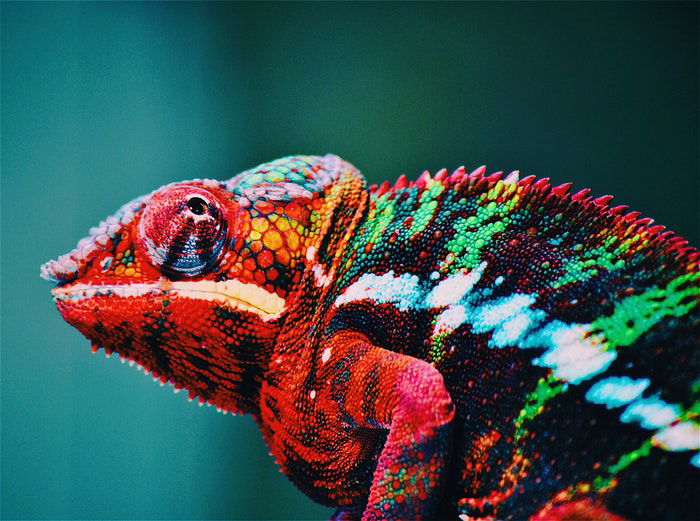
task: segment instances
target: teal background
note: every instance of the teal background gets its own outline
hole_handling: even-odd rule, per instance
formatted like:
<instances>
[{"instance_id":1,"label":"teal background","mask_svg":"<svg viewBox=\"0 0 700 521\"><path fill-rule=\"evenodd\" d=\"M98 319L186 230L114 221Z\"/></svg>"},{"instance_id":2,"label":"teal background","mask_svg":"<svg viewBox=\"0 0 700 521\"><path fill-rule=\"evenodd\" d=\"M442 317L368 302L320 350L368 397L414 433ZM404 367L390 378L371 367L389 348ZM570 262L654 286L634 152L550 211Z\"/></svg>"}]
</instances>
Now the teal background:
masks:
<instances>
[{"instance_id":1,"label":"teal background","mask_svg":"<svg viewBox=\"0 0 700 521\"><path fill-rule=\"evenodd\" d=\"M698 243L698 3L652 3L453 3L447 4L3 3L1 7L2 203L1 518L44 519L322 519L331 512L308 501L279 474L251 418L224 416L189 403L183 393L175 395L113 359L90 355L89 343L62 321L50 301L49 284L37 277L39 264L71 249L90 227L134 197L171 181L197 177L225 178L265 160L296 153L336 153L360 167L373 182L445 167L489 165L492 170L515 169L608 194Z\"/></svg>"}]
</instances>

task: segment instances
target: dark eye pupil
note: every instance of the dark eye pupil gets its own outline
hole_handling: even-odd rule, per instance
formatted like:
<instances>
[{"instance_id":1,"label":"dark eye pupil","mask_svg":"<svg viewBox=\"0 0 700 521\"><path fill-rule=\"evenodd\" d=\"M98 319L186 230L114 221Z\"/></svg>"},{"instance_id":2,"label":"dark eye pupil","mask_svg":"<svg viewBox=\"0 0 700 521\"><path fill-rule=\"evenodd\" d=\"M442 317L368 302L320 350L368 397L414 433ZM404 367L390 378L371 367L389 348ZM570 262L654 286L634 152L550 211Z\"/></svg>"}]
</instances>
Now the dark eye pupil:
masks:
<instances>
[{"instance_id":1,"label":"dark eye pupil","mask_svg":"<svg viewBox=\"0 0 700 521\"><path fill-rule=\"evenodd\" d=\"M193 214L198 215L202 215L206 213L208 209L208 204L201 198L197 197L193 197L188 200L187 204L188 208Z\"/></svg>"}]
</instances>

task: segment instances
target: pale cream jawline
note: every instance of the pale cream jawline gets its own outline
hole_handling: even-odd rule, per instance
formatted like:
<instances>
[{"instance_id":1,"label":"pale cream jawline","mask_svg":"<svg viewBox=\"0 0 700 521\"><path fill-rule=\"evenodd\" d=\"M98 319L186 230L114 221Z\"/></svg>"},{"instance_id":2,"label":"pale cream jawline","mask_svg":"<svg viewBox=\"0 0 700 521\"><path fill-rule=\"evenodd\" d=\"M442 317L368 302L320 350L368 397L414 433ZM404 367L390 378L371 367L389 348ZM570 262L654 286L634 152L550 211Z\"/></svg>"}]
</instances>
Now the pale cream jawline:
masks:
<instances>
[{"instance_id":1,"label":"pale cream jawline","mask_svg":"<svg viewBox=\"0 0 700 521\"><path fill-rule=\"evenodd\" d=\"M125 297L145 295L149 293L165 293L169 295L211 301L216 301L236 309L255 313L265 320L272 320L278 318L285 309L285 300L275 294L253 284L232 280L220 282L210 281L170 281L166 279L160 279L158 283L152 284L137 283L126 285L92 285L79 283L66 287L60 287L52 290L52 294L57 298L88 298L94 296L100 291L110 291L119 296Z\"/></svg>"}]
</instances>

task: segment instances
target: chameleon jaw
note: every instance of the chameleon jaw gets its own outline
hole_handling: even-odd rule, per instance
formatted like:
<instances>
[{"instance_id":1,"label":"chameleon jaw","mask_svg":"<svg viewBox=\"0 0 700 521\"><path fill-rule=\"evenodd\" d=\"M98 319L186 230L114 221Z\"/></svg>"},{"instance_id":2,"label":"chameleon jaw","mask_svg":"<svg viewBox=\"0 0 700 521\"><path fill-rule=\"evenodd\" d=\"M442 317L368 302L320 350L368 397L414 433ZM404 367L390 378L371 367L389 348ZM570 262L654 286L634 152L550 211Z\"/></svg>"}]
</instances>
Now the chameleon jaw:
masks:
<instances>
[{"instance_id":1,"label":"chameleon jaw","mask_svg":"<svg viewBox=\"0 0 700 521\"><path fill-rule=\"evenodd\" d=\"M54 288L52 292L55 301L74 301L103 296L130 297L138 297L148 295L163 297L179 297L217 302L229 308L252 313L257 315L264 321L277 320L285 310L285 300L274 293L266 290L254 284L231 280L219 282L207 280L199 281L170 281L162 277L157 283L108 284L92 284L76 283L71 285Z\"/></svg>"}]
</instances>

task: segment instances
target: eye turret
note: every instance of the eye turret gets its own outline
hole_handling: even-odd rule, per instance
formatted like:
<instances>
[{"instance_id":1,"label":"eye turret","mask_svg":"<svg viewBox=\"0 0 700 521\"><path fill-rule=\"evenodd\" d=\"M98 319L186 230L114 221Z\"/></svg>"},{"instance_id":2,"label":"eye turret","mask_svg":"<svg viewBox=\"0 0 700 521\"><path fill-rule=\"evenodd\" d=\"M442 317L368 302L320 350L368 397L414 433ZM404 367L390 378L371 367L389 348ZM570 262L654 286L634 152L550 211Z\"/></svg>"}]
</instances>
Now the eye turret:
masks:
<instances>
[{"instance_id":1,"label":"eye turret","mask_svg":"<svg viewBox=\"0 0 700 521\"><path fill-rule=\"evenodd\" d=\"M152 262L170 275L195 276L205 273L220 260L224 252L228 228L225 210L213 195L203 188L195 187L179 186L154 194L148 203L139 225L139 238Z\"/></svg>"}]
</instances>

